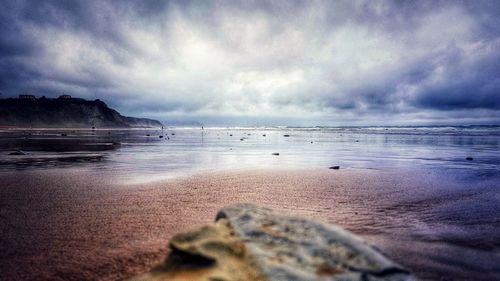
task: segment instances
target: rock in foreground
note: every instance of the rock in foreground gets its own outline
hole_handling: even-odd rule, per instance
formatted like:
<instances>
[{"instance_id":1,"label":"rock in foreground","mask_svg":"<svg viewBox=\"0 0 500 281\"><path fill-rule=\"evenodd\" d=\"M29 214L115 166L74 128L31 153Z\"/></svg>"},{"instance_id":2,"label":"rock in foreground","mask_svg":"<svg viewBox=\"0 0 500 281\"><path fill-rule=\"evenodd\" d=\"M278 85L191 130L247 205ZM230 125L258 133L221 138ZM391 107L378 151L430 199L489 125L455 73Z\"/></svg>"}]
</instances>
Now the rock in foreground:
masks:
<instances>
[{"instance_id":1,"label":"rock in foreground","mask_svg":"<svg viewBox=\"0 0 500 281\"><path fill-rule=\"evenodd\" d=\"M353 234L337 226L324 224L301 218L278 214L269 209L247 204L239 204L221 210L217 215L215 223L196 231L175 236L170 243L171 252L165 263L145 274L131 280L204 280L208 281L225 280L278 280L282 281L323 280L414 280L407 270L390 261Z\"/></svg>"}]
</instances>

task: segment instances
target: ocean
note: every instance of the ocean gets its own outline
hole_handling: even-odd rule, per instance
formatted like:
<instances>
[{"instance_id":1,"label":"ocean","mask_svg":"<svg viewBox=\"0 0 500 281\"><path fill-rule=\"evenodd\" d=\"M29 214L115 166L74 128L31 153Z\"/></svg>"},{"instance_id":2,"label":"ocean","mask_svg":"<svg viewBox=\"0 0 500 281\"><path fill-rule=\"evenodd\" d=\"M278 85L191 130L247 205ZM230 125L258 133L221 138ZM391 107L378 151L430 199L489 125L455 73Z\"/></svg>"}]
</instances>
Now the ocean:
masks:
<instances>
[{"instance_id":1,"label":"ocean","mask_svg":"<svg viewBox=\"0 0 500 281\"><path fill-rule=\"evenodd\" d=\"M153 130L141 129L120 130L116 129L106 130L57 129L43 130L0 130L0 170L45 169L56 167L77 167L106 171L114 175L122 175L125 181L153 180L206 171L234 169L279 168L326 168L339 165L341 169L396 169L428 170L437 173L451 173L464 177L479 179L498 176L500 169L500 126L470 126L466 127L349 127L333 128L323 127L301 128L243 128L171 128ZM9 155L9 151L24 150L27 155Z\"/></svg>"}]
</instances>

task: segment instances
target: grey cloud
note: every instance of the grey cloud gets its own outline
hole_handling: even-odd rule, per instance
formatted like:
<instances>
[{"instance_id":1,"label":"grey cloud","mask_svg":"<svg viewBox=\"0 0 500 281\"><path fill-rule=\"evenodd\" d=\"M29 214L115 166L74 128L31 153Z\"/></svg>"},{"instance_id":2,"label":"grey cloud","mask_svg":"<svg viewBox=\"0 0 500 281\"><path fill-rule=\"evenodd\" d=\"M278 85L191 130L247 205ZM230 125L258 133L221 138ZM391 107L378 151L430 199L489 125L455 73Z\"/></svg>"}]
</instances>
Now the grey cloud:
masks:
<instances>
[{"instance_id":1,"label":"grey cloud","mask_svg":"<svg viewBox=\"0 0 500 281\"><path fill-rule=\"evenodd\" d=\"M300 116L312 116L311 122L345 118L350 122L356 119L397 117L438 120L445 114L460 120L496 120L493 115L500 109L500 18L500 3L496 1L178 1L0 1L0 92L12 96L28 91L41 95L55 96L64 91L88 98L100 98L128 114L143 115L152 114L159 118L189 118L202 117L220 121L226 117L241 120L247 117L259 116L259 120L290 120Z\"/></svg>"}]
</instances>

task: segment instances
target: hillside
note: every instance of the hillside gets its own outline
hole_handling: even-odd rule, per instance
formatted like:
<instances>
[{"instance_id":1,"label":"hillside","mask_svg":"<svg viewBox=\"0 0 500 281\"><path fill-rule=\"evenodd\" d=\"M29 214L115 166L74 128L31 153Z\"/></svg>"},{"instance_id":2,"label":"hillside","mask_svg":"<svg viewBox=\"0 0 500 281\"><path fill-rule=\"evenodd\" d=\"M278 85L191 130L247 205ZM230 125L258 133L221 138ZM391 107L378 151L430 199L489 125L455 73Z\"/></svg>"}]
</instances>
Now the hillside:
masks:
<instances>
[{"instance_id":1,"label":"hillside","mask_svg":"<svg viewBox=\"0 0 500 281\"><path fill-rule=\"evenodd\" d=\"M16 98L0 99L0 126L25 127L94 127L98 128L121 127L125 128L130 127L158 127L163 125L159 121L151 119L143 118L127 117L122 115L114 109L110 108L103 102L99 100L92 101L78 98L53 99L43 98L20 99Z\"/></svg>"}]
</instances>

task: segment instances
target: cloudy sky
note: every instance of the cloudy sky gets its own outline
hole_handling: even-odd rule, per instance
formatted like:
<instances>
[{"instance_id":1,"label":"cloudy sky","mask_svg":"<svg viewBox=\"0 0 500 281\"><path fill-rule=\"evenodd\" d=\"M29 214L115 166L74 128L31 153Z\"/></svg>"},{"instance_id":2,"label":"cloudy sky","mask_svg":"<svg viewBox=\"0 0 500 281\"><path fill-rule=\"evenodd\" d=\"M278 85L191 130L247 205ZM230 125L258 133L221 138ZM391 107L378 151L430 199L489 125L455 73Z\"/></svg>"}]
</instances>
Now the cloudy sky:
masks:
<instances>
[{"instance_id":1,"label":"cloudy sky","mask_svg":"<svg viewBox=\"0 0 500 281\"><path fill-rule=\"evenodd\" d=\"M124 114L156 118L160 120L194 120L213 125L333 125L500 124L500 1L361 1L161 1L145 0L129 1L77 0L44 1L40 0L26 1L0 0L0 91L4 98L24 93L54 97L64 92L74 96L92 99L100 98Z\"/></svg>"}]
</instances>

